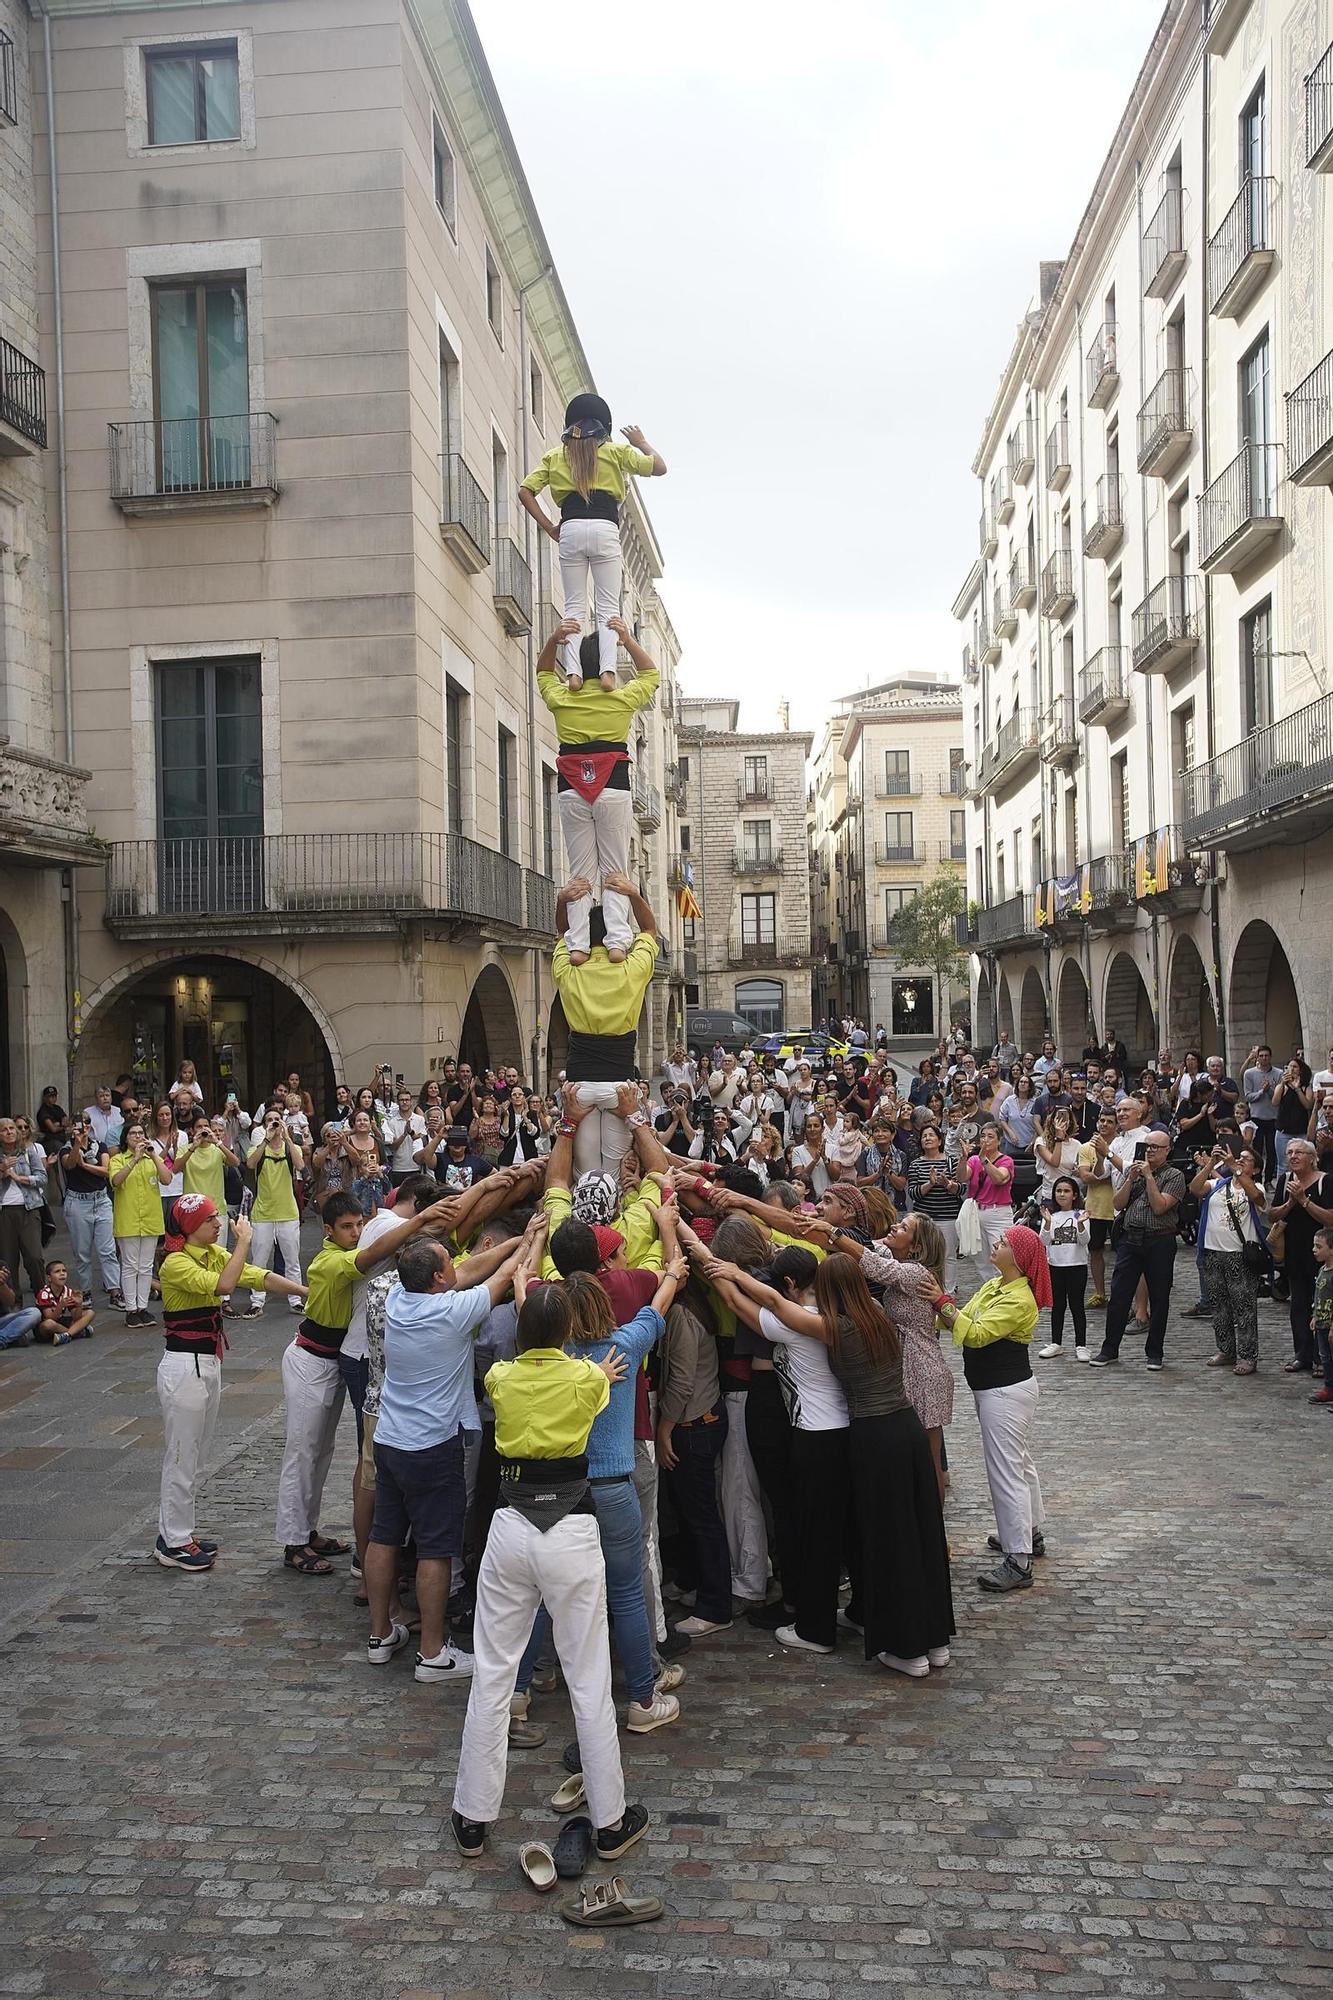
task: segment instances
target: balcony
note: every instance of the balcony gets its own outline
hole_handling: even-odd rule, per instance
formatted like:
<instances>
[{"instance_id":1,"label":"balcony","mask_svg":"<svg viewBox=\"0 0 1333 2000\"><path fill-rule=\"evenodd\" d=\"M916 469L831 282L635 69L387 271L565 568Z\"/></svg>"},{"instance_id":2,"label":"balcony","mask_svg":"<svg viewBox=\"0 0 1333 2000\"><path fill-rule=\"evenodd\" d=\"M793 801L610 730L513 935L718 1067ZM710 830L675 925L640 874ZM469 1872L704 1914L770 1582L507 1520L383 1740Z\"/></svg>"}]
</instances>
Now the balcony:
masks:
<instances>
[{"instance_id":1,"label":"balcony","mask_svg":"<svg viewBox=\"0 0 1333 2000\"><path fill-rule=\"evenodd\" d=\"M1206 54L1222 56L1230 47L1249 8L1250 0L1203 0L1204 50Z\"/></svg>"},{"instance_id":2,"label":"balcony","mask_svg":"<svg viewBox=\"0 0 1333 2000\"><path fill-rule=\"evenodd\" d=\"M747 772L738 778L737 789L738 806L769 802L771 796L769 779L766 773Z\"/></svg>"},{"instance_id":3,"label":"balcony","mask_svg":"<svg viewBox=\"0 0 1333 2000\"><path fill-rule=\"evenodd\" d=\"M0 847L7 863L37 868L49 864L73 866L102 862L108 850L89 829L85 789L90 775L89 771L15 746L0 734Z\"/></svg>"},{"instance_id":4,"label":"balcony","mask_svg":"<svg viewBox=\"0 0 1333 2000\"><path fill-rule=\"evenodd\" d=\"M1083 913L1079 897L1080 875L1076 870L1073 875L1060 878L1049 878L1039 887L1034 899L1034 921L1041 933L1072 940L1080 938L1083 928Z\"/></svg>"},{"instance_id":5,"label":"balcony","mask_svg":"<svg viewBox=\"0 0 1333 2000\"><path fill-rule=\"evenodd\" d=\"M1184 774L1180 832L1187 844L1239 850L1264 846L1279 838L1289 823L1301 844L1313 839L1333 824L1333 695L1324 695L1304 708L1263 729L1254 731L1241 743Z\"/></svg>"},{"instance_id":6,"label":"balcony","mask_svg":"<svg viewBox=\"0 0 1333 2000\"><path fill-rule=\"evenodd\" d=\"M736 876L747 877L764 876L781 873L783 863L781 847L749 846L740 843L733 851L732 871Z\"/></svg>"},{"instance_id":7,"label":"balcony","mask_svg":"<svg viewBox=\"0 0 1333 2000\"><path fill-rule=\"evenodd\" d=\"M993 485L995 500L995 517L998 523L1007 524L1014 514L1015 499L1010 471L1007 466L997 472Z\"/></svg>"},{"instance_id":8,"label":"balcony","mask_svg":"<svg viewBox=\"0 0 1333 2000\"><path fill-rule=\"evenodd\" d=\"M924 862L925 854L923 845L918 842L898 843L876 842L874 846L875 865L880 867L907 864L920 864Z\"/></svg>"},{"instance_id":9,"label":"balcony","mask_svg":"<svg viewBox=\"0 0 1333 2000\"><path fill-rule=\"evenodd\" d=\"M1038 936L1032 895L1020 893L979 912L977 920L977 943L982 949L999 950L1022 948L1034 945Z\"/></svg>"},{"instance_id":10,"label":"balcony","mask_svg":"<svg viewBox=\"0 0 1333 2000\"><path fill-rule=\"evenodd\" d=\"M1138 413L1138 468L1141 473L1166 477L1189 452L1194 437L1187 377L1182 369L1169 369L1159 377Z\"/></svg>"},{"instance_id":11,"label":"balcony","mask_svg":"<svg viewBox=\"0 0 1333 2000\"><path fill-rule=\"evenodd\" d=\"M1180 829L1172 824L1132 841L1130 853L1130 890L1135 902L1149 909L1178 915L1194 913L1201 907L1204 887L1215 876L1211 858L1205 850L1190 847L1184 840Z\"/></svg>"},{"instance_id":12,"label":"balcony","mask_svg":"<svg viewBox=\"0 0 1333 2000\"><path fill-rule=\"evenodd\" d=\"M1333 171L1333 42L1305 81L1306 167L1319 171Z\"/></svg>"},{"instance_id":13,"label":"balcony","mask_svg":"<svg viewBox=\"0 0 1333 2000\"><path fill-rule=\"evenodd\" d=\"M689 886L693 887L693 856L676 849L668 859L668 884L673 889Z\"/></svg>"},{"instance_id":14,"label":"balcony","mask_svg":"<svg viewBox=\"0 0 1333 2000\"><path fill-rule=\"evenodd\" d=\"M976 685L979 680L979 667L976 655L970 645L965 645L962 654L962 679L966 685Z\"/></svg>"},{"instance_id":15,"label":"balcony","mask_svg":"<svg viewBox=\"0 0 1333 2000\"><path fill-rule=\"evenodd\" d=\"M957 839L948 838L936 842L936 860L942 864L964 864L967 858L966 838Z\"/></svg>"},{"instance_id":16,"label":"balcony","mask_svg":"<svg viewBox=\"0 0 1333 2000\"><path fill-rule=\"evenodd\" d=\"M501 535L495 538L492 590L495 607L508 634L515 637L522 636L532 631L532 581L530 567L518 547L509 537Z\"/></svg>"},{"instance_id":17,"label":"balcony","mask_svg":"<svg viewBox=\"0 0 1333 2000\"><path fill-rule=\"evenodd\" d=\"M1130 701L1130 669L1127 649L1122 646L1109 646L1101 649L1092 656L1081 671L1079 679L1079 719L1086 724L1108 724L1122 717L1128 710Z\"/></svg>"},{"instance_id":18,"label":"balcony","mask_svg":"<svg viewBox=\"0 0 1333 2000\"><path fill-rule=\"evenodd\" d=\"M662 799L660 791L648 781L642 770L636 767L632 780L632 808L636 821L644 832L655 832L660 828L662 821Z\"/></svg>"},{"instance_id":19,"label":"balcony","mask_svg":"<svg viewBox=\"0 0 1333 2000\"><path fill-rule=\"evenodd\" d=\"M1288 471L1293 483L1304 486L1333 485L1333 350L1286 397Z\"/></svg>"},{"instance_id":20,"label":"balcony","mask_svg":"<svg viewBox=\"0 0 1333 2000\"><path fill-rule=\"evenodd\" d=\"M139 420L109 425L110 496L123 513L133 516L182 511L222 511L271 507L279 493L276 471L276 421L268 412L242 415Z\"/></svg>"},{"instance_id":21,"label":"balcony","mask_svg":"<svg viewBox=\"0 0 1333 2000\"><path fill-rule=\"evenodd\" d=\"M1003 590L997 587L993 596L993 628L997 637L1001 639L1014 636L1018 625L1018 613L1011 601L1007 601Z\"/></svg>"},{"instance_id":22,"label":"balcony","mask_svg":"<svg viewBox=\"0 0 1333 2000\"><path fill-rule=\"evenodd\" d=\"M1058 547L1052 554L1041 571L1040 610L1045 617L1058 618L1065 616L1073 607L1075 600L1073 577L1072 550Z\"/></svg>"},{"instance_id":23,"label":"balcony","mask_svg":"<svg viewBox=\"0 0 1333 2000\"><path fill-rule=\"evenodd\" d=\"M1114 321L1107 321L1102 327L1091 345L1086 361L1087 400L1091 408L1105 409L1114 398L1118 390L1119 380L1116 327Z\"/></svg>"},{"instance_id":24,"label":"balcony","mask_svg":"<svg viewBox=\"0 0 1333 2000\"><path fill-rule=\"evenodd\" d=\"M686 801L686 781L677 762L669 762L664 773L664 789L667 800L675 805L683 807Z\"/></svg>"},{"instance_id":25,"label":"balcony","mask_svg":"<svg viewBox=\"0 0 1333 2000\"><path fill-rule=\"evenodd\" d=\"M1032 608L1036 603L1038 589L1034 557L1028 549L1022 549L1016 552L1010 564L1008 579L1009 602L1015 610L1020 611Z\"/></svg>"},{"instance_id":26,"label":"balcony","mask_svg":"<svg viewBox=\"0 0 1333 2000\"><path fill-rule=\"evenodd\" d=\"M994 741L983 754L981 765L981 788L988 792L996 792L1009 786L1026 770L1036 762L1039 754L1039 734L1036 717L1029 711L1016 710L1007 722L1001 724Z\"/></svg>"},{"instance_id":27,"label":"balcony","mask_svg":"<svg viewBox=\"0 0 1333 2000\"><path fill-rule=\"evenodd\" d=\"M0 338L0 456L30 456L47 445L47 422L45 376L41 367L6 340Z\"/></svg>"},{"instance_id":28,"label":"balcony","mask_svg":"<svg viewBox=\"0 0 1333 2000\"><path fill-rule=\"evenodd\" d=\"M699 956L696 948L684 948L681 955L681 975L684 982L692 983L697 980L699 969Z\"/></svg>"},{"instance_id":29,"label":"balcony","mask_svg":"<svg viewBox=\"0 0 1333 2000\"><path fill-rule=\"evenodd\" d=\"M1000 659L1002 648L1000 636L983 623L979 628L977 641L979 662L984 666L992 665Z\"/></svg>"},{"instance_id":30,"label":"balcony","mask_svg":"<svg viewBox=\"0 0 1333 2000\"><path fill-rule=\"evenodd\" d=\"M1053 490L1061 490L1067 485L1071 472L1069 441L1069 428L1067 420L1061 418L1052 427L1047 436L1045 448L1045 465L1046 485Z\"/></svg>"},{"instance_id":31,"label":"balcony","mask_svg":"<svg viewBox=\"0 0 1333 2000\"><path fill-rule=\"evenodd\" d=\"M1208 309L1214 316L1238 318L1265 282L1276 256L1273 221L1277 182L1271 177L1249 176L1242 183L1239 192L1217 232L1209 239L1207 254Z\"/></svg>"},{"instance_id":32,"label":"balcony","mask_svg":"<svg viewBox=\"0 0 1333 2000\"><path fill-rule=\"evenodd\" d=\"M949 770L939 774L938 784L939 796L958 798L963 796L965 791L964 765L959 763L950 766Z\"/></svg>"},{"instance_id":33,"label":"balcony","mask_svg":"<svg viewBox=\"0 0 1333 2000\"><path fill-rule=\"evenodd\" d=\"M954 941L960 949L969 950L978 944L978 934L977 925L969 914L960 912L954 916Z\"/></svg>"},{"instance_id":34,"label":"balcony","mask_svg":"<svg viewBox=\"0 0 1333 2000\"><path fill-rule=\"evenodd\" d=\"M1172 574L1153 587L1132 614L1132 665L1139 672L1170 672L1194 655L1200 640L1196 578Z\"/></svg>"},{"instance_id":35,"label":"balcony","mask_svg":"<svg viewBox=\"0 0 1333 2000\"><path fill-rule=\"evenodd\" d=\"M769 938L749 938L732 929L727 940L727 962L730 967L779 966L794 968L812 962L813 954L808 931L779 933ZM849 955L854 941L860 944L856 933L847 933L846 943Z\"/></svg>"},{"instance_id":36,"label":"balcony","mask_svg":"<svg viewBox=\"0 0 1333 2000\"><path fill-rule=\"evenodd\" d=\"M1040 749L1042 760L1049 764L1059 766L1072 764L1077 758L1079 747L1075 724L1073 698L1067 694L1054 699L1041 717L1040 730Z\"/></svg>"},{"instance_id":37,"label":"balcony","mask_svg":"<svg viewBox=\"0 0 1333 2000\"><path fill-rule=\"evenodd\" d=\"M899 772L879 772L875 782L875 796L880 799L916 796L921 792L920 774L910 770Z\"/></svg>"},{"instance_id":38,"label":"balcony","mask_svg":"<svg viewBox=\"0 0 1333 2000\"><path fill-rule=\"evenodd\" d=\"M1277 445L1248 443L1199 498L1199 567L1206 573L1235 573L1252 564L1279 535L1284 524L1278 501L1279 466Z\"/></svg>"},{"instance_id":39,"label":"balcony","mask_svg":"<svg viewBox=\"0 0 1333 2000\"><path fill-rule=\"evenodd\" d=\"M18 121L17 79L14 46L8 34L0 29L0 122L16 125Z\"/></svg>"},{"instance_id":40,"label":"balcony","mask_svg":"<svg viewBox=\"0 0 1333 2000\"><path fill-rule=\"evenodd\" d=\"M554 929L554 884L545 877L477 842L452 834L349 833L164 839L113 843L107 852L105 924L118 937L139 940L263 936L395 933L405 921L439 919L465 922L486 933L534 932L548 937Z\"/></svg>"},{"instance_id":41,"label":"balcony","mask_svg":"<svg viewBox=\"0 0 1333 2000\"><path fill-rule=\"evenodd\" d=\"M483 489L458 452L449 452L441 456L441 535L451 552L467 573L477 573L491 562L490 504Z\"/></svg>"},{"instance_id":42,"label":"balcony","mask_svg":"<svg viewBox=\"0 0 1333 2000\"><path fill-rule=\"evenodd\" d=\"M1165 300L1170 296L1184 270L1187 259L1183 241L1183 190L1179 187L1170 187L1144 227L1142 250L1145 296Z\"/></svg>"},{"instance_id":43,"label":"balcony","mask_svg":"<svg viewBox=\"0 0 1333 2000\"><path fill-rule=\"evenodd\" d=\"M1007 442L1007 467L1014 486L1026 484L1033 474L1036 456L1034 426L1030 418L1023 418L1016 425Z\"/></svg>"},{"instance_id":44,"label":"balcony","mask_svg":"<svg viewBox=\"0 0 1333 2000\"><path fill-rule=\"evenodd\" d=\"M989 510L983 508L980 516L979 533L979 551L983 560L994 559L998 549L998 540L995 522Z\"/></svg>"},{"instance_id":45,"label":"balcony","mask_svg":"<svg viewBox=\"0 0 1333 2000\"><path fill-rule=\"evenodd\" d=\"M1107 560L1119 546L1123 538L1122 496L1119 485L1106 474L1096 481L1093 518L1085 523L1083 542L1083 554L1090 559Z\"/></svg>"},{"instance_id":46,"label":"balcony","mask_svg":"<svg viewBox=\"0 0 1333 2000\"><path fill-rule=\"evenodd\" d=\"M1122 853L1114 853L1093 859L1079 871L1080 909L1089 927L1094 932L1133 927L1135 912L1130 892L1130 873L1126 856Z\"/></svg>"}]
</instances>

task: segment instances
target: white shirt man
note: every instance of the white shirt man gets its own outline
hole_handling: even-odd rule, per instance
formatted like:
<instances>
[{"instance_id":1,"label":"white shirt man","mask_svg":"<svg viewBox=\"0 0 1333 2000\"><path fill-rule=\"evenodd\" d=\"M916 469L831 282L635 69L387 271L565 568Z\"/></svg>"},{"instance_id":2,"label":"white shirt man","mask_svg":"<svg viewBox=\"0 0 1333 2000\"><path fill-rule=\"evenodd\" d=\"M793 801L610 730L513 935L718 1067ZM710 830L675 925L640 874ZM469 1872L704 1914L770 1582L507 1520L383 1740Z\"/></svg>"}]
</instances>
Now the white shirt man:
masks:
<instances>
[{"instance_id":1,"label":"white shirt man","mask_svg":"<svg viewBox=\"0 0 1333 2000\"><path fill-rule=\"evenodd\" d=\"M1328 1066L1317 1071L1313 1077L1313 1087L1317 1093L1327 1089L1333 1088L1333 1048L1329 1049L1328 1056Z\"/></svg>"},{"instance_id":2,"label":"white shirt man","mask_svg":"<svg viewBox=\"0 0 1333 2000\"><path fill-rule=\"evenodd\" d=\"M664 1067L664 1077L675 1088L687 1088L692 1092L697 1089L698 1077L698 1066L687 1054L683 1047L676 1047Z\"/></svg>"},{"instance_id":3,"label":"white shirt man","mask_svg":"<svg viewBox=\"0 0 1333 2000\"><path fill-rule=\"evenodd\" d=\"M392 1175L405 1176L417 1172L414 1156L425 1140L427 1128L424 1116L413 1108L411 1092L402 1092L399 1096L394 1109L387 1114L383 1127L385 1141L391 1147L390 1170Z\"/></svg>"},{"instance_id":4,"label":"white shirt man","mask_svg":"<svg viewBox=\"0 0 1333 2000\"><path fill-rule=\"evenodd\" d=\"M1113 1189L1117 1191L1134 1160L1136 1146L1147 1140L1149 1128L1142 1120L1142 1107L1138 1099L1127 1096L1116 1106L1119 1130L1108 1151Z\"/></svg>"},{"instance_id":5,"label":"white shirt man","mask_svg":"<svg viewBox=\"0 0 1333 2000\"><path fill-rule=\"evenodd\" d=\"M708 1081L708 1089L715 1106L730 1111L745 1088L745 1076L734 1056L728 1054L723 1057L720 1068L711 1074Z\"/></svg>"}]
</instances>

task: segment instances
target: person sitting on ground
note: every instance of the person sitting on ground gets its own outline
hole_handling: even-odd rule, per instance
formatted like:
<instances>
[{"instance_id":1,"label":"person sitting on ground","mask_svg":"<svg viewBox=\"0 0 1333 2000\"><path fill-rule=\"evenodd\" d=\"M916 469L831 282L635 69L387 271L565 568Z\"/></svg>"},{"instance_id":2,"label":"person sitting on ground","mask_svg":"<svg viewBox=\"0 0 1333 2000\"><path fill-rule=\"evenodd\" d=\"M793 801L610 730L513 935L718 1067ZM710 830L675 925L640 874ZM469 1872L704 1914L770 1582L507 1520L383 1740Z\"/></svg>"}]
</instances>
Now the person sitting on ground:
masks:
<instances>
[{"instance_id":1,"label":"person sitting on ground","mask_svg":"<svg viewBox=\"0 0 1333 2000\"><path fill-rule=\"evenodd\" d=\"M76 1339L89 1337L94 1330L94 1313L81 1292L70 1286L67 1267L61 1259L46 1263L46 1283L35 1296L41 1317L33 1335L37 1341L54 1345L64 1345Z\"/></svg>"}]
</instances>

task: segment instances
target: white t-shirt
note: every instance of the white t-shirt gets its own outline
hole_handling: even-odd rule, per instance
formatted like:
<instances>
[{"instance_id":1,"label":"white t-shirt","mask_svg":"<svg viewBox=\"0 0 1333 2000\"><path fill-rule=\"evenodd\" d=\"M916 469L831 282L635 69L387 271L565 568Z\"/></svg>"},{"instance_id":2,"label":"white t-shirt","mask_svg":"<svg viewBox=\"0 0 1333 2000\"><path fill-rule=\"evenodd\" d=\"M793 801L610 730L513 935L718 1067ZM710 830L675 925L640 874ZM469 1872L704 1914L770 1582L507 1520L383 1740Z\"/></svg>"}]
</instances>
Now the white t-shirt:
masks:
<instances>
[{"instance_id":1,"label":"white t-shirt","mask_svg":"<svg viewBox=\"0 0 1333 2000\"><path fill-rule=\"evenodd\" d=\"M759 1317L759 1332L775 1346L774 1362L793 1428L805 1431L820 1431L847 1428L849 1420L845 1395L829 1365L828 1351L820 1339L791 1331L773 1312L763 1307Z\"/></svg>"},{"instance_id":2,"label":"white t-shirt","mask_svg":"<svg viewBox=\"0 0 1333 2000\"><path fill-rule=\"evenodd\" d=\"M792 1172L809 1176L812 1192L817 1196L822 1195L831 1182L826 1162L826 1156L822 1154L812 1167L813 1155L805 1145L801 1144L793 1148L791 1155Z\"/></svg>"},{"instance_id":3,"label":"white t-shirt","mask_svg":"<svg viewBox=\"0 0 1333 2000\"><path fill-rule=\"evenodd\" d=\"M1043 1219L1039 1233L1051 1265L1061 1267L1086 1265L1088 1258L1089 1232L1088 1219L1082 1209L1053 1211Z\"/></svg>"},{"instance_id":4,"label":"white t-shirt","mask_svg":"<svg viewBox=\"0 0 1333 2000\"><path fill-rule=\"evenodd\" d=\"M352 1313L340 1352L351 1358L366 1358L368 1354L366 1311L368 1289L372 1279L392 1267L381 1263L354 1282ZM366 1221L358 1242L358 1249L366 1247L389 1231L398 1227L405 1218L388 1209L380 1209Z\"/></svg>"},{"instance_id":5,"label":"white t-shirt","mask_svg":"<svg viewBox=\"0 0 1333 2000\"><path fill-rule=\"evenodd\" d=\"M409 1174L415 1170L414 1154L426 1136L426 1121L420 1113L412 1112L405 1122L400 1112L395 1109L388 1116L383 1127L385 1142L392 1147L390 1171L399 1174Z\"/></svg>"},{"instance_id":6,"label":"white t-shirt","mask_svg":"<svg viewBox=\"0 0 1333 2000\"><path fill-rule=\"evenodd\" d=\"M1204 1250L1240 1254L1241 1241L1258 1242L1248 1199L1238 1187L1232 1191L1229 1206L1226 1197L1226 1190L1232 1187L1230 1177L1210 1179L1208 1186L1212 1196L1209 1202L1204 1242ZM1232 1224L1232 1214L1241 1233Z\"/></svg>"},{"instance_id":7,"label":"white t-shirt","mask_svg":"<svg viewBox=\"0 0 1333 2000\"><path fill-rule=\"evenodd\" d=\"M173 1140L169 1155L176 1164L176 1170L169 1182L159 1182L159 1191L164 1201L178 1198L184 1191L182 1153L189 1143L186 1135L181 1133ZM150 1143L152 1151L164 1162L168 1157L168 1150L160 1140L153 1139Z\"/></svg>"},{"instance_id":8,"label":"white t-shirt","mask_svg":"<svg viewBox=\"0 0 1333 2000\"><path fill-rule=\"evenodd\" d=\"M1060 1143L1058 1164L1051 1165L1039 1152L1036 1157L1040 1172L1040 1186L1039 1191L1041 1199L1050 1199L1055 1179L1068 1174L1079 1180L1078 1160L1081 1142L1074 1138L1067 1138Z\"/></svg>"},{"instance_id":9,"label":"white t-shirt","mask_svg":"<svg viewBox=\"0 0 1333 2000\"><path fill-rule=\"evenodd\" d=\"M1133 1164L1135 1148L1149 1137L1149 1127L1141 1124L1117 1135L1108 1148L1108 1158L1110 1162L1113 1189L1118 1190L1129 1167Z\"/></svg>"}]
</instances>

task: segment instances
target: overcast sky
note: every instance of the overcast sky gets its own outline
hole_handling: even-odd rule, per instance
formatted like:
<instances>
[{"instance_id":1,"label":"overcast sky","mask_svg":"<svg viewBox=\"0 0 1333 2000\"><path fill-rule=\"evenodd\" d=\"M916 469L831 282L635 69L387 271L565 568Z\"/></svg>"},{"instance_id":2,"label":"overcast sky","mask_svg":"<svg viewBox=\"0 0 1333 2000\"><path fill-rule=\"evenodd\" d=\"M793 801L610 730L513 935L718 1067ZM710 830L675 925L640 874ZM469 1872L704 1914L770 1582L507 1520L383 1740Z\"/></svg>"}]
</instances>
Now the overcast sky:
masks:
<instances>
[{"instance_id":1,"label":"overcast sky","mask_svg":"<svg viewBox=\"0 0 1333 2000\"><path fill-rule=\"evenodd\" d=\"M796 725L817 728L832 697L899 669L958 667L961 639L948 609L976 552L978 492L969 467L1016 326L1035 291L1039 259L1065 255L1162 9L1162 0L948 0L929 8L914 0L670 0L649 7L620 0L470 0L585 347L618 424L638 421L671 468L646 494L665 554L664 596L682 641L685 691L739 694L743 727L771 727L784 694Z\"/></svg>"}]
</instances>

